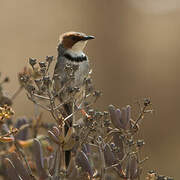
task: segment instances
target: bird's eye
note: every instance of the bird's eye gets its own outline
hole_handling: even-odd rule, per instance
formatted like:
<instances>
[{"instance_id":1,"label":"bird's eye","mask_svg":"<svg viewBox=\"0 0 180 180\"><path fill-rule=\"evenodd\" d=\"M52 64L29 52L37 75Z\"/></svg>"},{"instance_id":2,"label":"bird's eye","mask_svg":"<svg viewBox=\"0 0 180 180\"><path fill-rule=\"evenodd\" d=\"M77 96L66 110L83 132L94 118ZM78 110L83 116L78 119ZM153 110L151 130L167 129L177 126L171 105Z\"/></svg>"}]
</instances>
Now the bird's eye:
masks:
<instances>
[{"instance_id":1,"label":"bird's eye","mask_svg":"<svg viewBox=\"0 0 180 180\"><path fill-rule=\"evenodd\" d=\"M71 37L73 41L79 41L81 39L77 36L73 36Z\"/></svg>"},{"instance_id":2,"label":"bird's eye","mask_svg":"<svg viewBox=\"0 0 180 180\"><path fill-rule=\"evenodd\" d=\"M72 36L71 38L74 42L77 38L75 36Z\"/></svg>"}]
</instances>

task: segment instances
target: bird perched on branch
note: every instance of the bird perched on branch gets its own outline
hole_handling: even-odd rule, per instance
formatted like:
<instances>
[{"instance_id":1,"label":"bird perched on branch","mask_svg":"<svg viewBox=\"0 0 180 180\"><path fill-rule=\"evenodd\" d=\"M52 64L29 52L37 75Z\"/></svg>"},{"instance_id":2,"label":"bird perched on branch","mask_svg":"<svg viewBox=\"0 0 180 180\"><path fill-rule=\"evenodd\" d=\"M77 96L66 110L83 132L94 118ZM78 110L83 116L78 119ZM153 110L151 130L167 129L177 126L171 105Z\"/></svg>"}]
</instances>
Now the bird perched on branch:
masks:
<instances>
[{"instance_id":1,"label":"bird perched on branch","mask_svg":"<svg viewBox=\"0 0 180 180\"><path fill-rule=\"evenodd\" d=\"M73 65L77 65L77 69L74 73L74 79L70 84L68 87L77 88L79 88L80 93L82 96L83 92L83 87L84 79L88 76L89 72L89 64L88 57L84 54L83 50L88 40L94 39L94 36L89 36L83 33L77 32L68 32L61 35L59 40L58 49L58 54L57 61L54 72L54 86L55 92L57 92L63 88L66 84L69 77L66 71L66 67L68 64ZM73 103L74 102L70 101L63 105L65 111L67 115L71 115L73 108ZM67 98L60 96L60 101L62 102L66 101ZM65 125L65 134L67 133L68 129L68 127L66 123ZM72 123L72 119L71 118L69 124L71 127ZM82 99L79 96L78 99ZM67 159L66 162L68 161Z\"/></svg>"}]
</instances>

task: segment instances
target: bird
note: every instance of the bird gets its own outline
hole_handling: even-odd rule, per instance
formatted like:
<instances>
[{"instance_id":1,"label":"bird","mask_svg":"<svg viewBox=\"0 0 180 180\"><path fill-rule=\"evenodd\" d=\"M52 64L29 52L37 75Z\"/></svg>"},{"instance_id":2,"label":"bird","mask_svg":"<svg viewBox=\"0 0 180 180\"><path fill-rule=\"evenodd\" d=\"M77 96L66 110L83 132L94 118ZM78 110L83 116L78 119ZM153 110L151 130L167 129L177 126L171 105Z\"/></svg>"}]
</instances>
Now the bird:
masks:
<instances>
[{"instance_id":1,"label":"bird","mask_svg":"<svg viewBox=\"0 0 180 180\"><path fill-rule=\"evenodd\" d=\"M79 88L79 93L80 91L82 95L83 93L84 89L83 86L84 80L89 74L90 68L89 64L89 60L87 56L83 51L88 41L93 39L96 37L80 32L76 32L70 31L72 32L67 32L60 35L59 41L57 49L58 53L57 60L54 71L54 88L55 92L57 92L66 84L68 77L67 73L65 69L67 65L74 65L78 66L78 67L74 74L74 79L71 83L71 87L75 87ZM72 102L68 102L63 104L63 106L67 116L71 115L73 111L73 106ZM67 134L70 125L71 127L72 125L72 118L66 123L65 124L65 134ZM66 152L65 158L66 160L66 165L68 165L70 158L69 152ZM58 97L62 103L66 99L62 96ZM80 97L77 99L81 99Z\"/></svg>"}]
</instances>

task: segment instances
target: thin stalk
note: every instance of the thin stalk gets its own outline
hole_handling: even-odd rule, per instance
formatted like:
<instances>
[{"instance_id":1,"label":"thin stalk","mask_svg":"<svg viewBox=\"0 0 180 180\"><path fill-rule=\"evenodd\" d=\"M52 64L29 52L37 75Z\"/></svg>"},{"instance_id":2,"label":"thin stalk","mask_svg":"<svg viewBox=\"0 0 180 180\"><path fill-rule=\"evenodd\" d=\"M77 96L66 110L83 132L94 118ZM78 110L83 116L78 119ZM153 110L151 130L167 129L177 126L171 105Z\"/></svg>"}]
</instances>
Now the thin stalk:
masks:
<instances>
[{"instance_id":1,"label":"thin stalk","mask_svg":"<svg viewBox=\"0 0 180 180\"><path fill-rule=\"evenodd\" d=\"M21 85L15 92L12 96L11 98L12 102L19 94L22 90L23 88Z\"/></svg>"},{"instance_id":2,"label":"thin stalk","mask_svg":"<svg viewBox=\"0 0 180 180\"><path fill-rule=\"evenodd\" d=\"M105 180L105 170L106 172L105 166L106 168L105 164L105 160L103 151L104 151L101 144L100 146L99 144L99 148L102 165L101 170L101 176L102 180Z\"/></svg>"},{"instance_id":3,"label":"thin stalk","mask_svg":"<svg viewBox=\"0 0 180 180\"><path fill-rule=\"evenodd\" d=\"M137 120L136 119L134 126L133 124L133 128L136 126L143 117L145 112L146 106L144 106L143 109L142 109L140 114Z\"/></svg>"},{"instance_id":4,"label":"thin stalk","mask_svg":"<svg viewBox=\"0 0 180 180\"><path fill-rule=\"evenodd\" d=\"M53 117L58 124L59 124L59 118L57 117L57 113L54 109L55 105L54 106L54 101L51 96L51 94L48 88L48 96L50 100L50 108L51 106L50 112Z\"/></svg>"},{"instance_id":5,"label":"thin stalk","mask_svg":"<svg viewBox=\"0 0 180 180\"><path fill-rule=\"evenodd\" d=\"M58 147L57 154L57 155L55 167L54 179L56 179L58 177L59 179L60 173L60 167L61 161L60 163L61 159L61 153L59 148Z\"/></svg>"},{"instance_id":6,"label":"thin stalk","mask_svg":"<svg viewBox=\"0 0 180 180\"><path fill-rule=\"evenodd\" d=\"M38 98L40 98L44 100L51 100L47 97L36 94L34 94L32 95Z\"/></svg>"},{"instance_id":7,"label":"thin stalk","mask_svg":"<svg viewBox=\"0 0 180 180\"><path fill-rule=\"evenodd\" d=\"M63 146L61 145L60 144L59 149L60 153L61 161L59 169L60 170L63 172L67 171L66 170L66 166L65 157L65 151L63 150ZM63 124L62 130L62 134L64 139L65 134L64 130L65 132L64 126Z\"/></svg>"},{"instance_id":8,"label":"thin stalk","mask_svg":"<svg viewBox=\"0 0 180 180\"><path fill-rule=\"evenodd\" d=\"M27 167L27 170L30 175L32 179L32 180L36 180L36 179L33 175L30 167L27 160L25 155L23 151L21 150L17 141L16 140L15 138L14 144L18 153L20 157L24 160Z\"/></svg>"}]
</instances>

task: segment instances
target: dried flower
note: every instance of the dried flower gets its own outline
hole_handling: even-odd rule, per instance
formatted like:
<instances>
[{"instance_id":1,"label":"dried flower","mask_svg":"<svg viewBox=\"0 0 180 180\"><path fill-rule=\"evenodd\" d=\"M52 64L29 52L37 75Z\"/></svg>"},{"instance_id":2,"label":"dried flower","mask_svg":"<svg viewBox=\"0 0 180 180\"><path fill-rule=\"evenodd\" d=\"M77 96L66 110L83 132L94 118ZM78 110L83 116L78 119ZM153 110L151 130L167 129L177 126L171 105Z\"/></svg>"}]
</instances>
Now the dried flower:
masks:
<instances>
[{"instance_id":1,"label":"dried flower","mask_svg":"<svg viewBox=\"0 0 180 180\"><path fill-rule=\"evenodd\" d=\"M145 144L144 140L138 140L137 142L137 146L140 147L141 147Z\"/></svg>"},{"instance_id":2,"label":"dried flower","mask_svg":"<svg viewBox=\"0 0 180 180\"><path fill-rule=\"evenodd\" d=\"M4 82L9 82L9 77L5 77L3 81Z\"/></svg>"},{"instance_id":3,"label":"dried flower","mask_svg":"<svg viewBox=\"0 0 180 180\"><path fill-rule=\"evenodd\" d=\"M1 123L5 123L4 122L5 119L9 119L13 114L14 116L14 112L11 107L10 107L6 105L2 106L4 107L0 107L0 119Z\"/></svg>"},{"instance_id":4,"label":"dried flower","mask_svg":"<svg viewBox=\"0 0 180 180\"><path fill-rule=\"evenodd\" d=\"M3 158L0 158L0 170L2 165L6 165L7 173L10 179L23 179L32 180L39 179L43 180L50 179L56 180L63 179L72 179L77 180L82 179L86 180L113 179L140 179L142 168L140 166L147 158L141 159L140 155L141 147L145 144L144 140L139 140L137 136L140 129L139 122L144 117L147 112L152 112L152 110L146 110L150 107L151 103L149 98L144 99L142 109L140 106L140 114L136 121L132 120L131 115L131 106L127 105L121 109L109 104L108 111L99 111L94 108L94 104L102 93L94 88L92 83L91 72L84 79L82 87L74 86L75 72L79 70L79 65L70 63L64 67L65 78L54 73L53 78L49 70L53 60L53 56L47 56L44 60L38 63L36 59L30 58L29 63L33 68L26 68L18 74L20 86L18 92L23 89L26 93L29 100L35 104L35 116L29 120L26 118L18 118L15 124L12 116L14 113L8 105L11 104L14 98L10 99L4 96L3 89L3 83L0 83L0 114L1 130L0 141L2 145L0 148ZM41 119L38 106L50 113L55 121L48 123ZM153 180L162 179L171 180L172 178L149 172L146 178L148 180ZM67 104L72 104L72 109L67 113ZM58 85L54 82L60 80L64 83ZM71 154L68 158L71 162L67 162L67 153ZM9 78L5 78L3 82L8 82ZM43 135L44 130L48 135ZM43 131L39 130L43 127ZM0 171L0 175L4 174ZM7 122L11 117L12 119Z\"/></svg>"},{"instance_id":5,"label":"dried flower","mask_svg":"<svg viewBox=\"0 0 180 180\"><path fill-rule=\"evenodd\" d=\"M46 56L46 63L47 61L50 65L51 63L52 62L54 57L52 56Z\"/></svg>"},{"instance_id":6,"label":"dried flower","mask_svg":"<svg viewBox=\"0 0 180 180\"><path fill-rule=\"evenodd\" d=\"M39 62L40 69L41 68L46 68L46 63L44 62Z\"/></svg>"},{"instance_id":7,"label":"dried flower","mask_svg":"<svg viewBox=\"0 0 180 180\"><path fill-rule=\"evenodd\" d=\"M144 106L147 106L151 104L151 102L149 98L145 98L144 101Z\"/></svg>"},{"instance_id":8,"label":"dried flower","mask_svg":"<svg viewBox=\"0 0 180 180\"><path fill-rule=\"evenodd\" d=\"M33 69L34 67L35 64L36 66L37 60L36 59L30 58L29 59L29 63L32 67Z\"/></svg>"}]
</instances>

